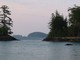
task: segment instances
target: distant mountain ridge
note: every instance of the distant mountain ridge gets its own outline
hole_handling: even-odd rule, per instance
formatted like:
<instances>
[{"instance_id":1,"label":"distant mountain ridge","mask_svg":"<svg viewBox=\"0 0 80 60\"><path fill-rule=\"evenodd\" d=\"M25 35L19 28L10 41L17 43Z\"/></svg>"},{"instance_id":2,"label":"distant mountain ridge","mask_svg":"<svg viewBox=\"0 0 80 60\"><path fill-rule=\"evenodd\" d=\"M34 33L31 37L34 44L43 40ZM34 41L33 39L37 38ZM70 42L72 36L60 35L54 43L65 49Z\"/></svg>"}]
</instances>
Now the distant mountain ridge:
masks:
<instances>
[{"instance_id":1,"label":"distant mountain ridge","mask_svg":"<svg viewBox=\"0 0 80 60\"><path fill-rule=\"evenodd\" d=\"M47 37L47 34L42 32L34 32L30 33L28 36L16 35L12 35L16 38L22 40L42 40Z\"/></svg>"}]
</instances>

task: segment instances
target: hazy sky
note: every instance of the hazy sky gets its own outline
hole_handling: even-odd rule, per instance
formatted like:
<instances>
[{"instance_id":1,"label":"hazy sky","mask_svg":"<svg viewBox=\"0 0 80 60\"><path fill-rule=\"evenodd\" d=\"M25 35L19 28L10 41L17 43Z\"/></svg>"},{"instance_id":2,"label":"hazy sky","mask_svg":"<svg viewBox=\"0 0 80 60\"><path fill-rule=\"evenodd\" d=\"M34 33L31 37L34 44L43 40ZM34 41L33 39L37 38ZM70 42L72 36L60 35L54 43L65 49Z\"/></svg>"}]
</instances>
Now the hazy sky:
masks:
<instances>
[{"instance_id":1,"label":"hazy sky","mask_svg":"<svg viewBox=\"0 0 80 60\"><path fill-rule=\"evenodd\" d=\"M12 13L11 18L13 19L14 23L12 30L13 30L14 34L25 35L25 36L32 32L37 32L35 31L39 32L43 32L48 33L49 31L49 26L48 28L49 25L48 24L51 20L51 13L52 13L56 12L54 11L57 10L62 14L66 16L67 16L68 12L69 11L67 11L69 7L73 7L74 5L75 4L80 6L80 0L0 0L0 6L5 5L9 6L10 9L9 9L11 12Z\"/></svg>"}]
</instances>

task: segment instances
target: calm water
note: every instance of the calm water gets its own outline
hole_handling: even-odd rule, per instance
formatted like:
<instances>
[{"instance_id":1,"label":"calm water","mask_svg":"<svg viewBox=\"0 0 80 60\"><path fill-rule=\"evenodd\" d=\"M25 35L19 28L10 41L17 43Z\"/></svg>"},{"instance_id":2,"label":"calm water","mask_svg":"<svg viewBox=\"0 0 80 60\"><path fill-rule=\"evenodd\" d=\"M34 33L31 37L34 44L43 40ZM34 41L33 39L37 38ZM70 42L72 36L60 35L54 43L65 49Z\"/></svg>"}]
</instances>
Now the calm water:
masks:
<instances>
[{"instance_id":1,"label":"calm water","mask_svg":"<svg viewBox=\"0 0 80 60\"><path fill-rule=\"evenodd\" d=\"M69 42L56 42L52 43L54 42L50 42L36 41L37 40L33 41L29 40L31 41L22 40L24 41L12 41L4 42L0 42L0 60L80 60L80 43L71 43L74 45L70 46L66 46L65 44Z\"/></svg>"}]
</instances>

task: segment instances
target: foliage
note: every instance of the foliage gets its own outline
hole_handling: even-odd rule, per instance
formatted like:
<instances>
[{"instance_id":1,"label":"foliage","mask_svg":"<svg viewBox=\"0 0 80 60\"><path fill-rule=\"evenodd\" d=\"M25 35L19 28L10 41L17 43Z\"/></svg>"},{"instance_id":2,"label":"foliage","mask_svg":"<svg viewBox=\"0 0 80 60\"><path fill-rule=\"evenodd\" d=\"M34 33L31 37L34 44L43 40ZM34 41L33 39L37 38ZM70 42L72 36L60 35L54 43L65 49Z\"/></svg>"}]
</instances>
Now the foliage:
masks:
<instances>
[{"instance_id":1,"label":"foliage","mask_svg":"<svg viewBox=\"0 0 80 60\"><path fill-rule=\"evenodd\" d=\"M0 35L8 35L12 33L11 30L12 25L13 21L12 20L8 15L11 15L10 11L7 9L9 9L8 6L4 5L1 7L0 8L1 9L0 16Z\"/></svg>"},{"instance_id":2,"label":"foliage","mask_svg":"<svg viewBox=\"0 0 80 60\"><path fill-rule=\"evenodd\" d=\"M66 36L67 28L67 19L63 17L63 16L58 13L58 11L56 11L55 15L53 12L52 15L52 19L50 23L49 22L50 26L50 31L49 36L54 37L54 36L57 37Z\"/></svg>"},{"instance_id":3,"label":"foliage","mask_svg":"<svg viewBox=\"0 0 80 60\"><path fill-rule=\"evenodd\" d=\"M70 11L69 16L69 20L71 24L72 25L68 28L70 28L69 32L73 32L69 35L74 36L80 36L80 7L75 5L74 7L69 9L68 11Z\"/></svg>"},{"instance_id":4,"label":"foliage","mask_svg":"<svg viewBox=\"0 0 80 60\"><path fill-rule=\"evenodd\" d=\"M48 37L59 37L72 36L80 36L80 7L75 5L73 8L70 8L68 9L69 13L69 20L66 19L68 18L65 18L56 11L55 15L53 12L52 15L52 19L50 23L49 22L50 27L50 31L48 35ZM68 27L67 20L69 24L69 25Z\"/></svg>"}]
</instances>

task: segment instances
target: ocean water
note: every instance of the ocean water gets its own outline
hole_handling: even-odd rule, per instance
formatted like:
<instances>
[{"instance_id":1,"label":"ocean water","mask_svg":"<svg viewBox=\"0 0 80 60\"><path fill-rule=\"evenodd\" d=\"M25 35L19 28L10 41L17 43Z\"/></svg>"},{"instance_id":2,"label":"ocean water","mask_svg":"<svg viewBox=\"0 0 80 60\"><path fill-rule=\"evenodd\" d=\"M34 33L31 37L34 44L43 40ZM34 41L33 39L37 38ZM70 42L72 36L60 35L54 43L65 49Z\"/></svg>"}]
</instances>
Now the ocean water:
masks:
<instances>
[{"instance_id":1,"label":"ocean water","mask_svg":"<svg viewBox=\"0 0 80 60\"><path fill-rule=\"evenodd\" d=\"M80 60L80 43L70 43L74 45L68 46L64 45L71 42L47 42L41 41L37 40L39 41L35 40L22 40L20 41L1 41L0 44L0 60Z\"/></svg>"}]
</instances>

